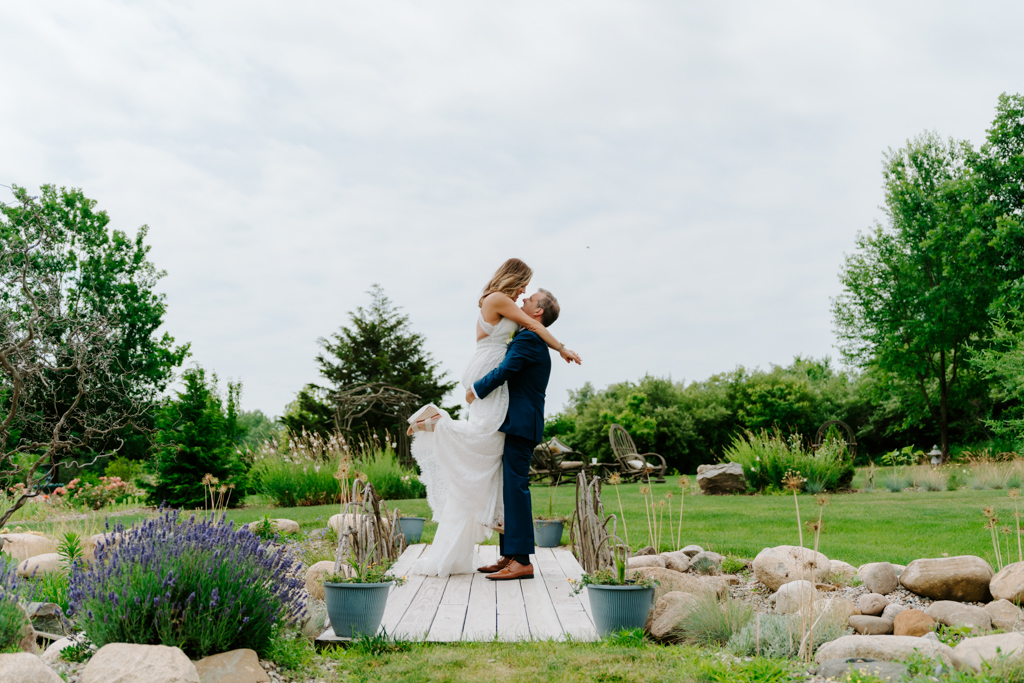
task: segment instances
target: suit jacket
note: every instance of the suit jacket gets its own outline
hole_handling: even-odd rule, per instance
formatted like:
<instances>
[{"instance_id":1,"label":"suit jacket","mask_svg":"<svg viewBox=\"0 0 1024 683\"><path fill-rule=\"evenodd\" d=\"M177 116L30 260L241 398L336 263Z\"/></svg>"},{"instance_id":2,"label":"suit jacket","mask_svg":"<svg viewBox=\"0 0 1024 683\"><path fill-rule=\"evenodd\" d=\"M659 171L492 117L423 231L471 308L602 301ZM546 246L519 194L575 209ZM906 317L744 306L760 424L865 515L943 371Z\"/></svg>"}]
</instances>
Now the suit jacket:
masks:
<instances>
[{"instance_id":1,"label":"suit jacket","mask_svg":"<svg viewBox=\"0 0 1024 683\"><path fill-rule=\"evenodd\" d=\"M479 398L484 398L503 383L508 382L509 400L508 413L499 431L524 438L537 443L543 441L544 421L544 399L551 368L551 360L547 345L533 331L521 330L513 339L501 364L474 384L474 390Z\"/></svg>"}]
</instances>

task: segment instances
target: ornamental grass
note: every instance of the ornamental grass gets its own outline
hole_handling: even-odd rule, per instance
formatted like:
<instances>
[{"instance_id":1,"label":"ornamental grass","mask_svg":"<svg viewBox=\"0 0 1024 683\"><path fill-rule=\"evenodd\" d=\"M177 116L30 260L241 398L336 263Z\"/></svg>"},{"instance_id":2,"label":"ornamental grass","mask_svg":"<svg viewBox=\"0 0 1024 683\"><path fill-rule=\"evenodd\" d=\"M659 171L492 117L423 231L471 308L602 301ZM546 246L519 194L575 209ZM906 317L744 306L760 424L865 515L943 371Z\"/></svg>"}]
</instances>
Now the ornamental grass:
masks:
<instances>
[{"instance_id":1,"label":"ornamental grass","mask_svg":"<svg viewBox=\"0 0 1024 683\"><path fill-rule=\"evenodd\" d=\"M297 577L300 565L285 548L261 541L256 535L212 515L185 518L175 509L127 530L118 525L108 543L97 546L95 563L87 570L76 564L71 577L71 613L91 641L99 647L112 642L178 646L192 659L241 648L251 648L261 655L267 653L280 629L304 615L303 582Z\"/></svg>"},{"instance_id":2,"label":"ornamental grass","mask_svg":"<svg viewBox=\"0 0 1024 683\"><path fill-rule=\"evenodd\" d=\"M19 587L16 572L17 562L12 561L8 562L7 556L0 554L0 652L10 651L17 646L25 620L25 615L18 603Z\"/></svg>"}]
</instances>

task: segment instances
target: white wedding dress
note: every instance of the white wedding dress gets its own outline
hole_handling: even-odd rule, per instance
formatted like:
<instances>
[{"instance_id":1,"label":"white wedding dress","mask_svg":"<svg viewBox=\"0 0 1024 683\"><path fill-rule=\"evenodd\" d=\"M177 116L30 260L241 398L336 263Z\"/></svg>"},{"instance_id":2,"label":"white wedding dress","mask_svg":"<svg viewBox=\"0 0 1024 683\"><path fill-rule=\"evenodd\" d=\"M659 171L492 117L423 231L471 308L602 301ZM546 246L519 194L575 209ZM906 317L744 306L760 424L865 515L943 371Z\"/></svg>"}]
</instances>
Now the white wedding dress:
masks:
<instances>
[{"instance_id":1,"label":"white wedding dress","mask_svg":"<svg viewBox=\"0 0 1024 683\"><path fill-rule=\"evenodd\" d=\"M433 542L411 570L411 574L445 577L452 574L471 573L484 564L474 546L490 537L491 527L503 522L502 459L505 435L498 431L507 414L509 400L507 384L503 384L485 398L473 401L469 407L467 420L453 420L443 409L433 432L415 432L411 452L421 471L420 479L425 484L428 502L438 526ZM478 324L487 335L479 340L474 354L461 380L464 390L469 391L474 383L498 366L504 358L512 334L518 330L518 325L505 317L492 326L481 318Z\"/></svg>"}]
</instances>

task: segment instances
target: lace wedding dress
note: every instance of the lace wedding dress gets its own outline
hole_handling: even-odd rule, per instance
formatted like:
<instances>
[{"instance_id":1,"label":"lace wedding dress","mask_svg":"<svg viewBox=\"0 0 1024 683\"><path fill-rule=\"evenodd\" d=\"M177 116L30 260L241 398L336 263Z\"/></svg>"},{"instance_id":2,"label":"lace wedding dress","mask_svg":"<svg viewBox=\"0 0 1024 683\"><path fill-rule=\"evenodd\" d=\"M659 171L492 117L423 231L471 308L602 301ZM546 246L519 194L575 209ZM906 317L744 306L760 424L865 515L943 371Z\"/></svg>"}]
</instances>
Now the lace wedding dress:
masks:
<instances>
[{"instance_id":1,"label":"lace wedding dress","mask_svg":"<svg viewBox=\"0 0 1024 683\"><path fill-rule=\"evenodd\" d=\"M492 534L490 527L503 521L502 458L505 435L498 431L506 416L509 402L507 385L503 385L485 398L473 401L469 407L467 420L453 420L443 409L433 432L416 432L410 449L421 470L420 480L426 485L428 503L438 526L433 542L411 570L412 574L445 576L472 572L484 564L474 547ZM469 391L474 383L499 365L504 358L511 335L519 328L517 324L505 318L492 326L481 318L478 324L487 335L478 341L476 350L461 380L464 390Z\"/></svg>"}]
</instances>

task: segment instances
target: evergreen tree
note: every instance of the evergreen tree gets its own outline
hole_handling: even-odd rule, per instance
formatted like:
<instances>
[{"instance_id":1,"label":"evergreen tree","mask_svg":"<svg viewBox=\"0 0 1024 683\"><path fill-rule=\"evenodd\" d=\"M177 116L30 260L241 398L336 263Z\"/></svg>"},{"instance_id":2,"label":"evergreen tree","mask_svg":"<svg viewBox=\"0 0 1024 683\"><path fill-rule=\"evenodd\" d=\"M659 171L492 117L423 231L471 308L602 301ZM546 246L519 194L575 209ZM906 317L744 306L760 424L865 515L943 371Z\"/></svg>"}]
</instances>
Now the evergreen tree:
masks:
<instances>
[{"instance_id":1,"label":"evergreen tree","mask_svg":"<svg viewBox=\"0 0 1024 683\"><path fill-rule=\"evenodd\" d=\"M169 401L158 411L156 441L153 463L156 483L147 487L153 501L174 507L191 508L202 507L204 500L204 489L201 482L208 473L225 485L238 484L244 469L235 451L235 441L239 431L237 419L237 401L241 385L229 383L226 410L216 389L216 376L209 382L203 369L196 366L185 371L182 377L185 387L175 400ZM239 503L242 495L240 490L231 500Z\"/></svg>"},{"instance_id":2,"label":"evergreen tree","mask_svg":"<svg viewBox=\"0 0 1024 683\"><path fill-rule=\"evenodd\" d=\"M371 301L368 308L359 307L349 315L350 325L342 328L328 339L321 338L318 343L325 351L316 357L322 376L331 386L306 385L281 420L292 433L306 431L326 434L334 430L334 408L329 392L349 386L373 383L384 383L418 395L422 404L430 402L440 405L443 399L458 383L442 381L446 375L423 348L424 337L411 331L408 317L386 297L382 288L376 284L370 289ZM386 430L395 431L396 421L394 417L370 414L357 431L363 434L373 432L381 434ZM447 408L454 416L457 409Z\"/></svg>"}]
</instances>

